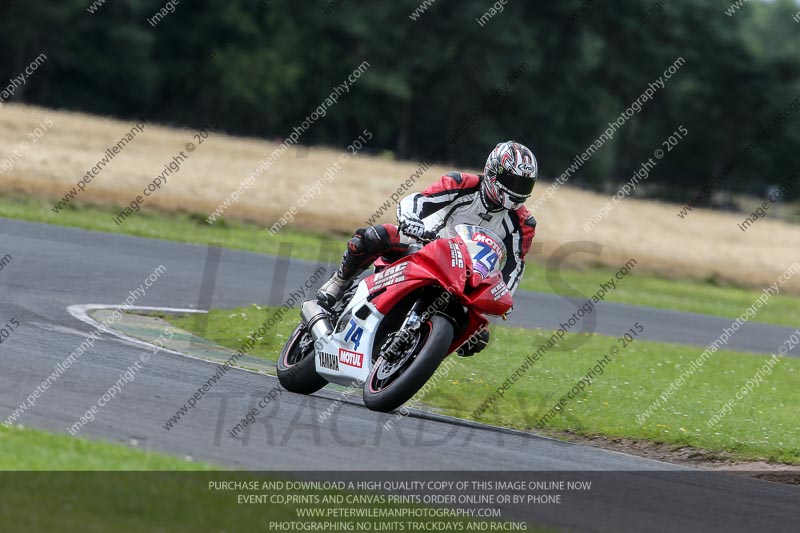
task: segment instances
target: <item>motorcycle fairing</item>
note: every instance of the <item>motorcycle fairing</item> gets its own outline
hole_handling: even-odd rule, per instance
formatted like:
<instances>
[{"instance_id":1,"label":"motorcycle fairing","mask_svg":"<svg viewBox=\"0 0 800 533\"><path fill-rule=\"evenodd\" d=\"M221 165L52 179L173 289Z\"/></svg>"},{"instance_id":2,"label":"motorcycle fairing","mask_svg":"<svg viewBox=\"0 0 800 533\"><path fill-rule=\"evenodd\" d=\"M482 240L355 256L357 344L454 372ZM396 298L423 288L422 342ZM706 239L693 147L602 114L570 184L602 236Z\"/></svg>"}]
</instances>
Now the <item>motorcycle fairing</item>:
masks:
<instances>
[{"instance_id":1,"label":"motorcycle fairing","mask_svg":"<svg viewBox=\"0 0 800 533\"><path fill-rule=\"evenodd\" d=\"M359 283L356 292L342 314L342 319L335 326L332 334L315 342L315 365L317 373L330 382L345 386L349 386L365 382L371 369L374 338L384 314L378 311L366 298L370 295L365 279ZM369 313L360 311L365 306Z\"/></svg>"},{"instance_id":2,"label":"motorcycle fairing","mask_svg":"<svg viewBox=\"0 0 800 533\"><path fill-rule=\"evenodd\" d=\"M327 381L346 386L365 383L370 373L375 345L375 337L383 318L406 297L427 286L439 286L454 295L458 301L468 309L466 324L458 324L460 333L449 348L448 354L463 344L476 331L487 324L486 314L499 316L509 311L513 303L512 297L500 274L496 271L485 277L474 270L471 257L464 241L458 237L450 239L438 239L416 253L403 257L390 265L380 262L382 269L361 281L330 335L319 338L315 344L315 369Z\"/></svg>"},{"instance_id":3,"label":"motorcycle fairing","mask_svg":"<svg viewBox=\"0 0 800 533\"><path fill-rule=\"evenodd\" d=\"M462 334L456 338L450 348L451 353L467 340L473 332L489 323L484 314L501 316L510 310L513 303L511 295L500 274L494 273L485 279L472 269L472 262L465 243L459 238L453 239L439 239L429 244L415 254L404 257L378 273L365 279L363 283L367 284L375 309L384 316L409 294L427 286L441 286L451 293L464 305L469 309L467 326Z\"/></svg>"}]
</instances>

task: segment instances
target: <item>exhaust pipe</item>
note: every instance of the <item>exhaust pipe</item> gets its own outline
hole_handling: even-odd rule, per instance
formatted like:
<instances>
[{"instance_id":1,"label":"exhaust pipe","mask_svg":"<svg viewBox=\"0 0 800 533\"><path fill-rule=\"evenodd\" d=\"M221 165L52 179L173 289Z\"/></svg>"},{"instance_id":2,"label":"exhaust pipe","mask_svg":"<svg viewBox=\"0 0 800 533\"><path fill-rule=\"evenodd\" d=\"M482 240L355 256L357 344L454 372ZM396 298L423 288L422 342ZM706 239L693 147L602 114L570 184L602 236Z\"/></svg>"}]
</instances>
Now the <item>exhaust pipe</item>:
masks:
<instances>
[{"instance_id":1,"label":"exhaust pipe","mask_svg":"<svg viewBox=\"0 0 800 533\"><path fill-rule=\"evenodd\" d=\"M313 300L306 300L301 306L301 317L306 326L308 331L315 342L319 339L330 335L333 329L332 325L329 318L328 313L323 310L317 301Z\"/></svg>"}]
</instances>

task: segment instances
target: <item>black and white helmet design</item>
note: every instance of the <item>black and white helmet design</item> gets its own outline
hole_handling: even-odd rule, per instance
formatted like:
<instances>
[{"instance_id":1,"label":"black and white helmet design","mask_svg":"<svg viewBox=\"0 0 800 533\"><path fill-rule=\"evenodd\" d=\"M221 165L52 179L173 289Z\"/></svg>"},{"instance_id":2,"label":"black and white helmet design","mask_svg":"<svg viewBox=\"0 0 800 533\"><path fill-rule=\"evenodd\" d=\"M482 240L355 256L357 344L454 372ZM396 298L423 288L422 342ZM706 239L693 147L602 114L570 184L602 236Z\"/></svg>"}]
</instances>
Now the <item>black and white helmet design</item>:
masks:
<instances>
[{"instance_id":1,"label":"black and white helmet design","mask_svg":"<svg viewBox=\"0 0 800 533\"><path fill-rule=\"evenodd\" d=\"M538 168L537 161L532 151L522 144L512 141L507 141L497 145L488 157L484 171L485 177L482 184L482 191L484 195L484 200L491 204L510 210L518 208L530 197L538 175Z\"/></svg>"}]
</instances>

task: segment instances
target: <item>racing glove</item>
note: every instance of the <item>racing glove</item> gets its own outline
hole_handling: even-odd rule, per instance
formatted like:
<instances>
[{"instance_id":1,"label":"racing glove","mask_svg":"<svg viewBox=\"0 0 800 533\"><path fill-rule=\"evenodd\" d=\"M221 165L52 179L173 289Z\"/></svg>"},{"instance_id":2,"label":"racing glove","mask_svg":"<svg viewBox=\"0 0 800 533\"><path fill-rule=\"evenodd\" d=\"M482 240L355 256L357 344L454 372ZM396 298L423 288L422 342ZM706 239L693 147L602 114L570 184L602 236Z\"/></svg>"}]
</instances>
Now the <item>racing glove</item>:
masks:
<instances>
[{"instance_id":1,"label":"racing glove","mask_svg":"<svg viewBox=\"0 0 800 533\"><path fill-rule=\"evenodd\" d=\"M406 214L400 221L400 225L399 227L400 231L407 235L418 239L422 239L426 230L424 225L420 218L414 214Z\"/></svg>"}]
</instances>

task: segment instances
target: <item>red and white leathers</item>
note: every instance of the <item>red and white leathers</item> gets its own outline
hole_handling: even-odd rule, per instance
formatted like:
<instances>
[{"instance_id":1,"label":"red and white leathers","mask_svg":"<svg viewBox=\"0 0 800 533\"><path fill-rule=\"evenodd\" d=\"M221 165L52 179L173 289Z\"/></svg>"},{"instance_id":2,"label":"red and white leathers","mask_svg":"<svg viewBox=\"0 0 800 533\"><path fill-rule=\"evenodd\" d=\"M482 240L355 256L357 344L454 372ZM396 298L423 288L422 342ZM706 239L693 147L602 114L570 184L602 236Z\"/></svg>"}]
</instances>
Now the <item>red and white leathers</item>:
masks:
<instances>
[{"instance_id":1,"label":"red and white leathers","mask_svg":"<svg viewBox=\"0 0 800 533\"><path fill-rule=\"evenodd\" d=\"M529 211L523 206L511 210L489 203L481 191L481 182L485 177L461 172L450 172L422 192L408 196L398 204L398 219L401 225L410 217L420 220L427 231L435 232L438 236L447 238L455 235L454 229L457 224L479 225L493 231L501 237L507 250L507 260L502 272L505 283L513 294L517 288L524 270L524 259L530 249L535 233L536 221ZM400 232L398 226L391 224L378 224L357 230L348 244L337 273L317 291L317 298L323 306L329 308L339 300L345 286L362 270L368 267L380 256L395 253L402 253L414 239Z\"/></svg>"},{"instance_id":2,"label":"red and white leathers","mask_svg":"<svg viewBox=\"0 0 800 533\"><path fill-rule=\"evenodd\" d=\"M440 180L420 193L411 195L402 200L398 206L398 219L401 223L409 216L421 219L426 231L435 232L438 236L447 238L455 235L454 227L458 224L466 224L479 225L493 231L502 238L508 254L507 261L502 273L509 290L513 293L518 286L523 274L525 257L529 251L535 234L536 221L532 214L523 206L510 210L488 203L481 192L481 181L485 177L461 172L451 172L439 178ZM407 236L400 236L400 243L411 242Z\"/></svg>"}]
</instances>

